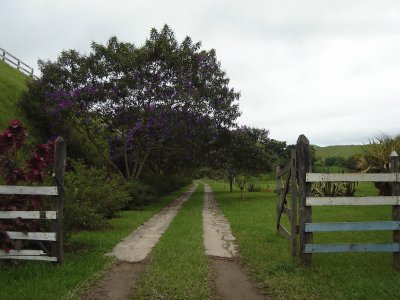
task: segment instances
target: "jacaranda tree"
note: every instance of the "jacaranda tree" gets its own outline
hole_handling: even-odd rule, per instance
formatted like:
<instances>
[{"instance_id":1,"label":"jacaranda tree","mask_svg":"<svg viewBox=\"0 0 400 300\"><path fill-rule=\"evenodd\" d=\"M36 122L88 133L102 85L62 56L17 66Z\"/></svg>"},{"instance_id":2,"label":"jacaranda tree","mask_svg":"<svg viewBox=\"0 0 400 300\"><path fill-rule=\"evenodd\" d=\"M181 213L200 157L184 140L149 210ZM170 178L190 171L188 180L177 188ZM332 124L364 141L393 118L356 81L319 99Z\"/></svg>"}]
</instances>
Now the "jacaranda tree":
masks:
<instances>
[{"instance_id":1,"label":"jacaranda tree","mask_svg":"<svg viewBox=\"0 0 400 300\"><path fill-rule=\"evenodd\" d=\"M191 155L191 161L201 159L200 150L207 146L215 132L232 126L236 118L240 115L237 103L240 95L229 86L229 80L221 68L214 50L202 50L200 42L194 44L188 36L179 44L172 31L166 24L161 31L153 30L143 46L139 47L129 43L120 42L116 37L112 37L106 45L92 43L92 52L86 56L74 50L62 52L56 62L39 61L42 77L29 84L29 89L22 99L22 105L32 118L40 118L40 122L46 120L52 124L53 131L61 131L68 136L66 125L81 133L95 148L104 161L129 179L139 178L145 165L153 153L162 151L168 155L174 152L184 156Z\"/></svg>"}]
</instances>

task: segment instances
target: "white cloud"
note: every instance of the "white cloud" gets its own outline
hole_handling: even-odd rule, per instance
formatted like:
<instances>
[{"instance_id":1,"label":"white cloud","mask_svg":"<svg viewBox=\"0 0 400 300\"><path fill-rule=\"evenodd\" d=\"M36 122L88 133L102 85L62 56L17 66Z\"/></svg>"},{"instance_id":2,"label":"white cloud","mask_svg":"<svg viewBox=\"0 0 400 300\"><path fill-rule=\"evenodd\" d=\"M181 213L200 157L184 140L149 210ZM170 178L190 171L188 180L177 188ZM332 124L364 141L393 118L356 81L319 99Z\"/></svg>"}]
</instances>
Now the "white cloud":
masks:
<instances>
[{"instance_id":1,"label":"white cloud","mask_svg":"<svg viewBox=\"0 0 400 300\"><path fill-rule=\"evenodd\" d=\"M400 93L400 56L400 2L387 0L375 1L348 0L236 1L229 0L211 1L186 1L182 0L158 1L104 1L52 1L46 0L26 1L18 0L10 1L0 0L0 26L7 29L0 32L0 45L35 67L37 58L54 60L61 50L73 48L83 52L90 51L91 41L104 42L112 35L117 35L120 39L139 45L143 43L152 27L160 28L166 23L171 26L180 41L188 34L196 41L201 40L205 49L214 48L234 87L242 93L240 104L243 114L239 122L270 129L272 137L293 143L302 132L315 144L360 143L380 131L399 133L398 118L400 109L397 104Z\"/></svg>"}]
</instances>

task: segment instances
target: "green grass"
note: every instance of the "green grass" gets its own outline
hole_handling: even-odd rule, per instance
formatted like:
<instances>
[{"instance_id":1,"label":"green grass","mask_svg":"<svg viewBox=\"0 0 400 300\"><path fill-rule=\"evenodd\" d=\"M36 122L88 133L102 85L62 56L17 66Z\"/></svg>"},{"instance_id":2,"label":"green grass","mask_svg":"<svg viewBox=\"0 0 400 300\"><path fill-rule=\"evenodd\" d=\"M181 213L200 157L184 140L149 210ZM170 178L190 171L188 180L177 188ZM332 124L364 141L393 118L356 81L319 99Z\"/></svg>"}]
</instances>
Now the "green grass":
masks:
<instances>
[{"instance_id":1,"label":"green grass","mask_svg":"<svg viewBox=\"0 0 400 300\"><path fill-rule=\"evenodd\" d=\"M362 154L363 150L362 145L337 145L333 146L328 146L324 147L314 146L316 151L316 156L321 158L324 159L328 157L332 157L337 156L345 158L348 158L353 155L358 154Z\"/></svg>"},{"instance_id":2,"label":"green grass","mask_svg":"<svg viewBox=\"0 0 400 300\"><path fill-rule=\"evenodd\" d=\"M178 195L182 193L183 189L169 195L139 211L129 211L121 213L121 217L110 220L112 229L94 232L89 232L83 231L73 236L71 240L71 247L77 250L66 253L65 258L65 263L61 265L54 264L46 262L22 262L17 265L11 265L4 262L0 263L0 299L66 299L78 297L94 280L98 278L105 269L114 259L103 255L110 251L117 243L168 203L175 199Z\"/></svg>"},{"instance_id":3,"label":"green grass","mask_svg":"<svg viewBox=\"0 0 400 300\"><path fill-rule=\"evenodd\" d=\"M237 188L231 193L218 182L211 182L217 201L231 224L233 232L238 241L241 258L258 281L264 285L269 294L278 299L398 299L398 287L400 280L400 272L393 271L392 264L392 253L359 253L317 254L313 255L313 263L311 269L299 266L298 260L291 257L287 240L275 232L276 212L276 196L272 193L245 193L245 201L240 201L240 194ZM313 208L313 220L317 222L328 221L350 221L391 220L391 207L347 207L333 208ZM361 242L384 243L392 241L391 232L370 232L361 234L353 233L334 233L314 234L314 242L319 243ZM359 196L377 192L371 184L362 184L357 192Z\"/></svg>"},{"instance_id":4,"label":"green grass","mask_svg":"<svg viewBox=\"0 0 400 300\"><path fill-rule=\"evenodd\" d=\"M184 205L151 253L149 265L136 285L134 295L134 299L210 299L211 291L210 292L211 280L210 269L207 258L204 253L202 219L203 195L203 185L199 185L196 191L188 201Z\"/></svg>"},{"instance_id":5,"label":"green grass","mask_svg":"<svg viewBox=\"0 0 400 300\"><path fill-rule=\"evenodd\" d=\"M20 110L16 104L19 99L22 92L26 90L25 80L29 77L24 75L20 72L2 61L0 61L0 130L6 127L9 120L17 118L22 120L26 124L26 120Z\"/></svg>"}]
</instances>

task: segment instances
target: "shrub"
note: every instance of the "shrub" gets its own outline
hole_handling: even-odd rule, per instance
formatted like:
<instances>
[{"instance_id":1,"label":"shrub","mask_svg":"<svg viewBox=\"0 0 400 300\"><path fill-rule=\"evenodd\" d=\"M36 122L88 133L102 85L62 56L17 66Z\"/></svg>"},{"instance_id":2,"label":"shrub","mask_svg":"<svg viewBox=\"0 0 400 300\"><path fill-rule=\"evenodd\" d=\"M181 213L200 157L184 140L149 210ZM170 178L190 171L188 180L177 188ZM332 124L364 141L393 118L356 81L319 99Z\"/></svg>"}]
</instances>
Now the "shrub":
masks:
<instances>
[{"instance_id":1,"label":"shrub","mask_svg":"<svg viewBox=\"0 0 400 300\"><path fill-rule=\"evenodd\" d=\"M53 157L55 142L51 141L46 144L37 145L30 154L30 158L22 164L20 155L26 140L27 134L23 125L19 120L11 120L8 127L0 134L0 183L10 185L35 185L43 182L50 173L49 168L53 161ZM40 231L42 227L39 221L18 218L9 220L0 220L0 248L8 253L10 249L20 249L25 242L12 240L10 238L7 231L19 231L23 232L36 231ZM41 196L31 195L0 195L0 211L15 211L44 210L44 202Z\"/></svg>"},{"instance_id":2,"label":"shrub","mask_svg":"<svg viewBox=\"0 0 400 300\"><path fill-rule=\"evenodd\" d=\"M320 197L330 197L343 196L347 196L349 197L354 196L356 189L357 182L316 182L318 183L313 183L311 192L313 196Z\"/></svg>"},{"instance_id":3,"label":"shrub","mask_svg":"<svg viewBox=\"0 0 400 300\"><path fill-rule=\"evenodd\" d=\"M156 192L154 189L147 185L141 182L137 181L133 181L125 184L126 191L128 192L129 196L130 199L125 208L129 209L133 209L137 207L137 206L141 206L147 204L152 201L157 197Z\"/></svg>"},{"instance_id":4,"label":"shrub","mask_svg":"<svg viewBox=\"0 0 400 300\"><path fill-rule=\"evenodd\" d=\"M71 163L72 171L67 173L65 181L66 191L64 213L64 221L66 232L85 229L98 229L105 225L105 220L112 217L128 203L129 199L129 195L125 187L125 182L123 178L116 174L109 175L104 169L86 166L80 161L75 161Z\"/></svg>"},{"instance_id":5,"label":"shrub","mask_svg":"<svg viewBox=\"0 0 400 300\"><path fill-rule=\"evenodd\" d=\"M247 187L247 190L250 192L259 192L261 191L261 187L259 186L257 186L253 183L249 183Z\"/></svg>"},{"instance_id":6,"label":"shrub","mask_svg":"<svg viewBox=\"0 0 400 300\"><path fill-rule=\"evenodd\" d=\"M155 191L157 196L161 196L167 194L180 188L188 184L192 181L192 179L181 175L158 175L156 176L148 177L143 180L145 184L147 184L152 187L154 191Z\"/></svg>"}]
</instances>

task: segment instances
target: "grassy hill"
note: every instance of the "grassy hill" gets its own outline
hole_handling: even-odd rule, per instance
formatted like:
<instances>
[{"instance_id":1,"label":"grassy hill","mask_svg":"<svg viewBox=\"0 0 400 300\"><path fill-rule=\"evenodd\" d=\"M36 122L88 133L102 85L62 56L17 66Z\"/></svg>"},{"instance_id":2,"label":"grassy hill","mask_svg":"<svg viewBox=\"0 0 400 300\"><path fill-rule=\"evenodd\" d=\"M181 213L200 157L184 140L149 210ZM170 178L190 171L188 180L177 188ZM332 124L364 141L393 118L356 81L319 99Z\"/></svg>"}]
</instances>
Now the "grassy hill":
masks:
<instances>
[{"instance_id":1,"label":"grassy hill","mask_svg":"<svg viewBox=\"0 0 400 300\"><path fill-rule=\"evenodd\" d=\"M25 82L27 78L24 74L13 68L4 62L0 60L0 132L7 126L7 122L12 119L19 119L24 122L25 125L27 125L26 119L24 117L22 113L16 104L21 94L26 88Z\"/></svg>"},{"instance_id":2,"label":"grassy hill","mask_svg":"<svg viewBox=\"0 0 400 300\"><path fill-rule=\"evenodd\" d=\"M321 158L324 159L328 157L338 156L346 158L356 154L362 154L363 150L362 145L338 145L334 146L328 146L324 147L314 146L314 147L316 151L316 156Z\"/></svg>"}]
</instances>

